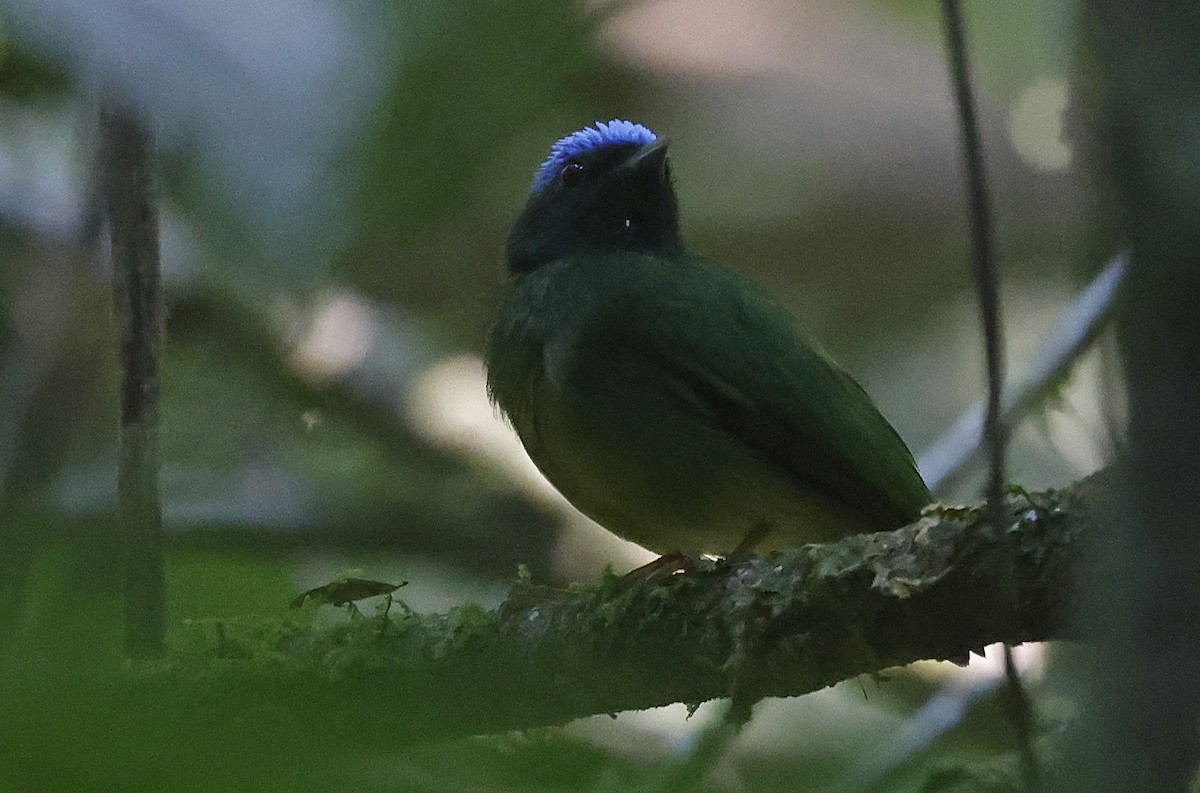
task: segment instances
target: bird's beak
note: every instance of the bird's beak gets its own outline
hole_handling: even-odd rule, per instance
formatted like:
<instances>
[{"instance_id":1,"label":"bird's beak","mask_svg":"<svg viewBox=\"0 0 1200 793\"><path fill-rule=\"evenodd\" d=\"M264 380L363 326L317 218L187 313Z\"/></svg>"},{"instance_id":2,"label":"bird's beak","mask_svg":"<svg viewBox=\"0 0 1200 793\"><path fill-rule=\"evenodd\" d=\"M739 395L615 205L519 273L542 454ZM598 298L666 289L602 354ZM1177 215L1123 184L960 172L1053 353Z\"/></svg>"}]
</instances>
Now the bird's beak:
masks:
<instances>
[{"instance_id":1,"label":"bird's beak","mask_svg":"<svg viewBox=\"0 0 1200 793\"><path fill-rule=\"evenodd\" d=\"M664 137L660 137L644 145L631 155L625 162L620 165L619 170L628 173L663 173L667 155L669 139Z\"/></svg>"}]
</instances>

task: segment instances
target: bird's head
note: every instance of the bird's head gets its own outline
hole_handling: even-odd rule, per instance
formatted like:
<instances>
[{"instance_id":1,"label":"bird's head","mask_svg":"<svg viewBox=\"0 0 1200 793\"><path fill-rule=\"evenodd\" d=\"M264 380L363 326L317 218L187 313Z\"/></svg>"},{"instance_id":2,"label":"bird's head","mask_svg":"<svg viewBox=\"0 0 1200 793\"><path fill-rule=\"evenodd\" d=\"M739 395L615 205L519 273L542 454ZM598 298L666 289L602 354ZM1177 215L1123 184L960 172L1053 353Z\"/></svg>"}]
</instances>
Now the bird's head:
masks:
<instances>
[{"instance_id":1,"label":"bird's head","mask_svg":"<svg viewBox=\"0 0 1200 793\"><path fill-rule=\"evenodd\" d=\"M678 209L667 160L667 141L643 126L626 121L614 120L579 130L557 141L535 175L530 197L509 238L507 248L509 266L515 273L530 271L547 262L570 254L611 251L628 251L667 255L683 250L679 229Z\"/></svg>"}]
</instances>

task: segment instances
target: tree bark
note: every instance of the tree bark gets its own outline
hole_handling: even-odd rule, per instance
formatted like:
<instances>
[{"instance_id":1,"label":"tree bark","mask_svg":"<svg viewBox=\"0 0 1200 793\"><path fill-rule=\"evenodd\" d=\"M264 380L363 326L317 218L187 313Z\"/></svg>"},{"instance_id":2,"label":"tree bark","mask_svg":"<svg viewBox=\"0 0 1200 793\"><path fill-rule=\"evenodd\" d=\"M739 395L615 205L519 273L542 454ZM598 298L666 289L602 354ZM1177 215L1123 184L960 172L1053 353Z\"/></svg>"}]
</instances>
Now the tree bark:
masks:
<instances>
[{"instance_id":1,"label":"tree bark","mask_svg":"<svg viewBox=\"0 0 1200 793\"><path fill-rule=\"evenodd\" d=\"M1098 739L1088 742L1095 755L1081 766L1094 770L1097 779L1083 781L1079 789L1130 792L1194 789L1200 750L1200 549L1197 539L1197 512L1200 508L1197 468L1200 461L1200 328L1200 144L1200 5L1188 2L1148 2L1144 0L1089 0L1084 7L1085 52L1097 78L1095 124L1112 182L1119 232L1128 238L1130 265L1116 319L1126 390L1128 418L1121 509L1101 541L1125 562L1092 593L1090 617L1098 643L1099 674L1093 685L1092 706L1106 721Z\"/></svg>"},{"instance_id":2,"label":"tree bark","mask_svg":"<svg viewBox=\"0 0 1200 793\"><path fill-rule=\"evenodd\" d=\"M130 106L113 97L105 100L101 115L105 209L110 232L115 311L119 325L121 378L119 415L118 502L123 544L126 646L133 657L161 655L166 628L166 581L158 475L159 365L162 330L163 301L161 285L158 216L153 157L153 140L145 120Z\"/></svg>"},{"instance_id":3,"label":"tree bark","mask_svg":"<svg viewBox=\"0 0 1200 793\"><path fill-rule=\"evenodd\" d=\"M157 681L152 701L160 708L174 695L181 709L196 714L215 709L244 724L248 717L243 692L280 710L255 710L273 724L353 718L358 728L376 726L395 743L536 727L590 715L728 697L745 713L760 697L801 695L854 676L925 659L961 659L993 642L1017 643L1074 636L1070 621L1079 577L1106 566L1088 554L1087 538L1096 522L1091 504L1106 490L1108 479L1101 473L1062 491L1010 496L1004 503L1005 526L992 533L983 507L934 509L914 524L896 531L850 537L835 544L807 546L675 576L660 584L611 575L599 584L555 590L520 582L497 611L467 605L436 616L393 612L316 629L299 619L292 624L205 626L207 651L138 668L129 683L141 689Z\"/></svg>"}]
</instances>

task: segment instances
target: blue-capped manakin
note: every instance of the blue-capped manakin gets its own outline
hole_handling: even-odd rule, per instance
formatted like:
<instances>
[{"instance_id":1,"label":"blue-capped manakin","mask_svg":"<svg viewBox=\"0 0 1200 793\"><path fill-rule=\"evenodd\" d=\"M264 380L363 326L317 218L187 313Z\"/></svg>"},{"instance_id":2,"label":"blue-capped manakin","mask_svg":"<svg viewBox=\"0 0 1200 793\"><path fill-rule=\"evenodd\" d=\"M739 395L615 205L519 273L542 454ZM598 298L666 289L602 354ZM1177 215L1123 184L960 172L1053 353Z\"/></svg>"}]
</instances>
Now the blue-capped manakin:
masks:
<instances>
[{"instance_id":1,"label":"blue-capped manakin","mask_svg":"<svg viewBox=\"0 0 1200 793\"><path fill-rule=\"evenodd\" d=\"M532 192L508 239L506 253L512 279L486 352L489 394L510 420L535 464L573 505L611 531L657 553L716 554L833 540L855 533L895 528L915 518L931 497L905 444L857 383L803 336L792 317L753 282L690 251L682 241L665 140L639 124L615 120L579 130L557 141L535 175Z\"/></svg>"}]
</instances>

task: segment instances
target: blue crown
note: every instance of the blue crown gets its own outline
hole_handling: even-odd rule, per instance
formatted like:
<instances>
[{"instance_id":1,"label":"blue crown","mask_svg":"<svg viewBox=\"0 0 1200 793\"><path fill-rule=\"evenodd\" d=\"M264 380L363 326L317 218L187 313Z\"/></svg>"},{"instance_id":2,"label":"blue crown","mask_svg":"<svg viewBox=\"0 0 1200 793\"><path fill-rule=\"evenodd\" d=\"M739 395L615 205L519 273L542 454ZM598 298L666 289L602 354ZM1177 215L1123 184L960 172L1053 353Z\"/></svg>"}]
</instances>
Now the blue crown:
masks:
<instances>
[{"instance_id":1,"label":"blue crown","mask_svg":"<svg viewBox=\"0 0 1200 793\"><path fill-rule=\"evenodd\" d=\"M646 144L656 139L656 135L646 127L629 121L614 119L606 123L597 121L594 127L585 127L560 139L552 145L550 155L539 167L535 175L532 190L535 194L540 192L551 183L568 160L603 146L629 143Z\"/></svg>"}]
</instances>

